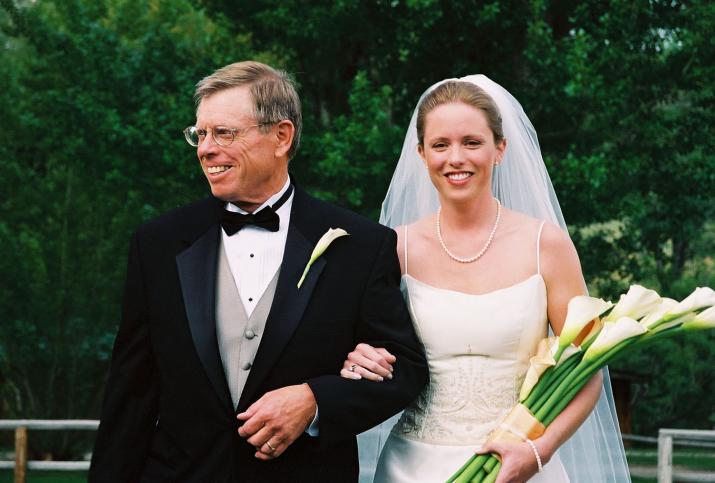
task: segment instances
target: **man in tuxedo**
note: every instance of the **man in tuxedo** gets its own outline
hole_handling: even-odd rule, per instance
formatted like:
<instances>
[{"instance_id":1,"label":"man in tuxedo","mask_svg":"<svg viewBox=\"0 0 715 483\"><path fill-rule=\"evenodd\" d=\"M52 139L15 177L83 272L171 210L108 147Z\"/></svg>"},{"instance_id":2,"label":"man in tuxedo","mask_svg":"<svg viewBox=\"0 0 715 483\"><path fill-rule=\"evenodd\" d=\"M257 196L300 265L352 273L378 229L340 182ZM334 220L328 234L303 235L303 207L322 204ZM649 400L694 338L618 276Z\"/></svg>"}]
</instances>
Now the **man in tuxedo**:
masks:
<instances>
[{"instance_id":1,"label":"man in tuxedo","mask_svg":"<svg viewBox=\"0 0 715 483\"><path fill-rule=\"evenodd\" d=\"M109 379L90 472L91 482L357 482L358 468L355 435L383 421L412 401L427 380L427 366L398 287L400 275L395 232L350 212L308 196L288 175L288 163L298 150L301 128L300 100L288 75L258 62L239 62L221 68L197 84L197 124L185 130L186 139L194 146L213 195L209 198L177 209L141 226L134 234L130 250L121 323L114 348ZM396 356L391 379L379 383L338 377L346 356L360 341L383 347ZM350 235L336 239L310 267L302 284L298 283L318 240L331 228L344 228Z\"/></svg>"}]
</instances>

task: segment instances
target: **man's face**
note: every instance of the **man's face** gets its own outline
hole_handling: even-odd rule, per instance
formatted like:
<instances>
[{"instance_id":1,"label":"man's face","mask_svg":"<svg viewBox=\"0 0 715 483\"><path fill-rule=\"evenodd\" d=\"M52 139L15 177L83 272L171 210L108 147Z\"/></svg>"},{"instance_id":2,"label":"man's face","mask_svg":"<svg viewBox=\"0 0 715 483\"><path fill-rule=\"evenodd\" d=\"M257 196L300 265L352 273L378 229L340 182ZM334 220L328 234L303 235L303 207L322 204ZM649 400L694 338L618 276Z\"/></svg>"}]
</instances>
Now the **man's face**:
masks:
<instances>
[{"instance_id":1,"label":"man's face","mask_svg":"<svg viewBox=\"0 0 715 483\"><path fill-rule=\"evenodd\" d=\"M211 187L213 195L223 200L233 202L247 211L252 211L273 194L279 191L286 181L288 174L286 157L280 155L279 142L275 126L270 126L269 131L264 134L258 126L253 111L253 103L248 86L241 86L220 91L202 99L197 110L196 126L200 129L211 131L218 126L237 129L235 138L229 146L220 146L209 132L198 147L197 152L203 171Z\"/></svg>"}]
</instances>

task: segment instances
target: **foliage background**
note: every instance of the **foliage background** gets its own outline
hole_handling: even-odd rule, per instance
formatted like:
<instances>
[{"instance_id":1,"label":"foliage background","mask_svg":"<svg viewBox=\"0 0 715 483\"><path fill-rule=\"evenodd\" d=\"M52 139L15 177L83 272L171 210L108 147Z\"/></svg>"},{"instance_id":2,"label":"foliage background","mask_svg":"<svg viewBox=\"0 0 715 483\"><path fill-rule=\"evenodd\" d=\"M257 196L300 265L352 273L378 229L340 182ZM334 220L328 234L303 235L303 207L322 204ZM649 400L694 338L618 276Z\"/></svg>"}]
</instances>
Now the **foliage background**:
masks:
<instances>
[{"instance_id":1,"label":"foliage background","mask_svg":"<svg viewBox=\"0 0 715 483\"><path fill-rule=\"evenodd\" d=\"M715 5L708 1L526 0L452 2L444 0L317 1L279 0L0 0L0 108L5 126L0 133L0 253L0 417L97 418L118 316L127 242L132 230L142 221L208 193L193 151L184 143L180 130L193 122L193 84L214 69L232 61L255 58L295 73L304 105L305 141L291 168L301 184L315 194L376 218L414 105L424 88L443 78L483 72L510 90L521 102L539 133L542 149L593 293L612 298L637 281L679 299L697 285L715 286L714 159L715 49ZM710 428L715 424L715 340L712 333L663 342L618 362L614 367L644 376L634 401L634 433L654 434L658 427ZM72 455L87 445L78 436L45 436L57 457Z\"/></svg>"}]
</instances>

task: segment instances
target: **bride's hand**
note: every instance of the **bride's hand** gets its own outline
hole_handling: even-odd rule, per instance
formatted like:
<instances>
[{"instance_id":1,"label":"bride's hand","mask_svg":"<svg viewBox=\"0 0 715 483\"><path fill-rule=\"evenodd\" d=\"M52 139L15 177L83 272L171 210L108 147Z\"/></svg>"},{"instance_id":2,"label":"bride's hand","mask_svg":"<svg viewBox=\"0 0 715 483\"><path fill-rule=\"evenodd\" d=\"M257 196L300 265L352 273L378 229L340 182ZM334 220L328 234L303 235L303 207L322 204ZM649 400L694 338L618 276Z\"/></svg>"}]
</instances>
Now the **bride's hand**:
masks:
<instances>
[{"instance_id":1,"label":"bride's hand","mask_svg":"<svg viewBox=\"0 0 715 483\"><path fill-rule=\"evenodd\" d=\"M365 343L361 343L356 346L354 350L348 354L340 373L343 378L354 379L360 379L364 378L376 382L382 382L385 378L392 379L393 368L392 364L396 361L396 357L383 348L377 348Z\"/></svg>"},{"instance_id":2,"label":"bride's hand","mask_svg":"<svg viewBox=\"0 0 715 483\"><path fill-rule=\"evenodd\" d=\"M493 441L485 444L477 453L479 454L492 453L496 453L500 455L502 460L502 465L495 483L523 483L527 481L538 472L538 464L532 447L527 442L519 443L506 443ZM542 464L546 464L547 461L541 453Z\"/></svg>"}]
</instances>

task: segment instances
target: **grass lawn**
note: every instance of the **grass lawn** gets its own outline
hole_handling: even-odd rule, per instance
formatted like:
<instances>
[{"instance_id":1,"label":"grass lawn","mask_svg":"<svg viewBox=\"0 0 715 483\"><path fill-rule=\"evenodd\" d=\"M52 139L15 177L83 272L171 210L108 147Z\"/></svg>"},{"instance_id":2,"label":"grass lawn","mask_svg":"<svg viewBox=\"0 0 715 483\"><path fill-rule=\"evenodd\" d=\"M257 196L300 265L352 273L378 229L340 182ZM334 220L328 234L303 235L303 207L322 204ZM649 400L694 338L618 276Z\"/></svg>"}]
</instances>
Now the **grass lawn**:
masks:
<instances>
[{"instance_id":1,"label":"grass lawn","mask_svg":"<svg viewBox=\"0 0 715 483\"><path fill-rule=\"evenodd\" d=\"M82 471L28 471L27 476L27 483L85 483L87 480L87 473ZM0 483L13 483L13 470L0 470Z\"/></svg>"},{"instance_id":2,"label":"grass lawn","mask_svg":"<svg viewBox=\"0 0 715 483\"><path fill-rule=\"evenodd\" d=\"M695 470L711 471L715 472L715 451L708 449L691 448L689 449L675 449L673 457L673 465ZM657 450L636 450L627 450L627 458L630 465L642 465L657 466Z\"/></svg>"},{"instance_id":3,"label":"grass lawn","mask_svg":"<svg viewBox=\"0 0 715 483\"><path fill-rule=\"evenodd\" d=\"M696 449L682 450L676 449L674 453L674 464L693 469L715 471L715 453L711 450L704 451ZM54 471L50 472L32 471L28 473L27 483L86 483L87 472L68 472ZM649 449L628 449L627 454L629 465L657 466L657 451ZM13 483L13 472L9 470L0 470L0 483ZM634 477L631 483L656 483L656 478L642 478Z\"/></svg>"}]
</instances>

